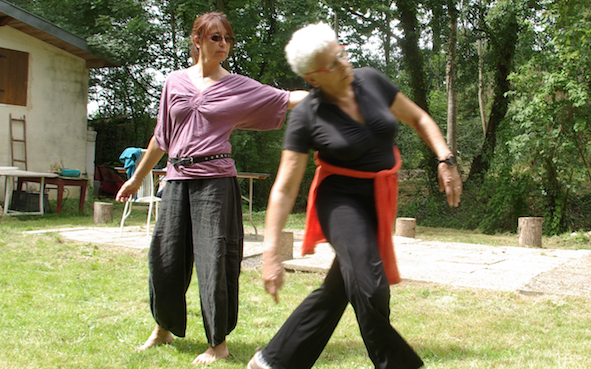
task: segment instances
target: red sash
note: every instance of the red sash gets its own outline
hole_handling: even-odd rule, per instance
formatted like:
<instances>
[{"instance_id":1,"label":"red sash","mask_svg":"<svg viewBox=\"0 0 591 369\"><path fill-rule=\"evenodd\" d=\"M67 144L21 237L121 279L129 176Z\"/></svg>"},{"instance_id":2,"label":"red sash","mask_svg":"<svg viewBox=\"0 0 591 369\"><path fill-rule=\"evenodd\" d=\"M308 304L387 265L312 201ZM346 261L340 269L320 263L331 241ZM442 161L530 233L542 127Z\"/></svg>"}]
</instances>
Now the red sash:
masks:
<instances>
[{"instance_id":1,"label":"red sash","mask_svg":"<svg viewBox=\"0 0 591 369\"><path fill-rule=\"evenodd\" d=\"M402 164L398 147L393 147L396 164L393 168L375 172L365 172L334 166L319 159L317 151L315 154L316 170L309 192L304 238L302 248L302 255L313 254L316 244L327 241L321 229L316 212L316 198L318 185L328 176L333 174L359 178L374 178L374 190L375 204L378 220L377 236L380 253L389 283L394 284L399 283L401 279L398 271L392 238L392 229L397 210L398 182L398 172Z\"/></svg>"}]
</instances>

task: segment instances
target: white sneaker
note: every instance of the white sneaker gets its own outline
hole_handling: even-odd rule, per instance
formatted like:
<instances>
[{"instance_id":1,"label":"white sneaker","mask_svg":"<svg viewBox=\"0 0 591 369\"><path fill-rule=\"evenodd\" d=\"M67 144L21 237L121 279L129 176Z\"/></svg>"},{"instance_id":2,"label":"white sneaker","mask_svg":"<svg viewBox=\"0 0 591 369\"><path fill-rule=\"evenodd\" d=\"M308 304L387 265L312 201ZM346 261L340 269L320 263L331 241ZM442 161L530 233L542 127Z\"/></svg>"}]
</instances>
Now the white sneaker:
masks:
<instances>
[{"instance_id":1,"label":"white sneaker","mask_svg":"<svg viewBox=\"0 0 591 369\"><path fill-rule=\"evenodd\" d=\"M267 364L260 351L259 351L255 353L255 354L248 364L247 369L272 369L272 367Z\"/></svg>"}]
</instances>

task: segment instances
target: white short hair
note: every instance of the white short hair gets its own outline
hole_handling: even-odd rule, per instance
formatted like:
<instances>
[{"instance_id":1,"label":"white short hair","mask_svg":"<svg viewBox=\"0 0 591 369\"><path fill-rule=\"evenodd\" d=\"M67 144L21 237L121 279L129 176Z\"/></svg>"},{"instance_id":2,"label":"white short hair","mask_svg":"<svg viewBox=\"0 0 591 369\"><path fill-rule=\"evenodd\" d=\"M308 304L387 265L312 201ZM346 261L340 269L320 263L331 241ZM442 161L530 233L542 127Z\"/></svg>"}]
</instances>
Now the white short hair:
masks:
<instances>
[{"instance_id":1,"label":"white short hair","mask_svg":"<svg viewBox=\"0 0 591 369\"><path fill-rule=\"evenodd\" d=\"M330 26L322 22L311 24L300 29L295 32L285 48L286 58L292 70L297 74L302 77L307 73L313 71L315 64L315 59L317 55L327 49L330 43L334 42L338 42L336 33Z\"/></svg>"}]
</instances>

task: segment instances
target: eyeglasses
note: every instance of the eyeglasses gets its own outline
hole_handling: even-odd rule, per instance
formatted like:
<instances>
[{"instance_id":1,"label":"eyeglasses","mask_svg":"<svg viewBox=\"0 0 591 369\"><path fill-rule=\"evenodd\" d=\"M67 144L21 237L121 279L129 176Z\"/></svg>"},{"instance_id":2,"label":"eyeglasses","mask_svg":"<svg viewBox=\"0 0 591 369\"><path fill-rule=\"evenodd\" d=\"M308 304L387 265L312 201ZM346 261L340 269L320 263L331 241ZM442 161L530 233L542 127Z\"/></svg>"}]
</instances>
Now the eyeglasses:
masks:
<instances>
[{"instance_id":1,"label":"eyeglasses","mask_svg":"<svg viewBox=\"0 0 591 369\"><path fill-rule=\"evenodd\" d=\"M219 42L223 39L225 42L230 44L235 42L235 37L228 36L214 35L206 35L205 37L210 39L214 42Z\"/></svg>"},{"instance_id":2,"label":"eyeglasses","mask_svg":"<svg viewBox=\"0 0 591 369\"><path fill-rule=\"evenodd\" d=\"M341 46L341 51L337 54L335 59L328 65L323 69L318 70L306 73L307 74L319 73L326 72L334 72L337 68L340 65L338 64L342 65L342 61L344 61L348 60L348 54L344 48L346 46Z\"/></svg>"}]
</instances>

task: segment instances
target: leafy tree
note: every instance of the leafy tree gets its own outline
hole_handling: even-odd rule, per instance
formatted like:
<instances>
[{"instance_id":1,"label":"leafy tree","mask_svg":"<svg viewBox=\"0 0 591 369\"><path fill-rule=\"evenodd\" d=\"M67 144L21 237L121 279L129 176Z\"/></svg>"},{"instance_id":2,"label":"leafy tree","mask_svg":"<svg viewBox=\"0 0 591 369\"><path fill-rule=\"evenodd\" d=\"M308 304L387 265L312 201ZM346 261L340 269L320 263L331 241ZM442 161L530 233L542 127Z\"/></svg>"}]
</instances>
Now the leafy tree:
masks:
<instances>
[{"instance_id":1,"label":"leafy tree","mask_svg":"<svg viewBox=\"0 0 591 369\"><path fill-rule=\"evenodd\" d=\"M457 147L459 159L471 166L462 208L450 210L436 193L436 160L430 151L408 127L401 125L398 143L404 153L406 169L427 168L429 198L418 190L415 202L401 212L410 211L423 224L477 228L489 231L514 229L516 217L527 214L544 215L546 233L591 227L591 220L579 214L591 211L591 196L588 189L591 182L589 76L591 53L589 46L590 0L472 0L461 2L450 0L303 0L297 1L271 0L11 0L16 4L55 23L65 29L86 38L93 52L120 62L120 67L91 71L90 98L98 103L99 109L91 124L97 131L97 162L117 164L119 153L127 146L145 146L152 135L163 78L172 71L190 66L189 37L195 16L211 10L226 12L237 36L237 41L225 65L229 70L283 89L307 89L305 82L291 71L284 58L284 46L298 27L323 20L334 26L342 43L347 45L354 66L371 66L383 72L438 122L453 121L454 106L447 107L447 97L457 93ZM236 131L232 136L233 154L239 171L275 173L279 162L283 130L270 132ZM264 208L273 177L255 185L256 209ZM311 160L295 209L305 209L307 187L314 173ZM446 83L446 60L449 67L450 80ZM484 129L481 116L487 116Z\"/></svg>"},{"instance_id":2,"label":"leafy tree","mask_svg":"<svg viewBox=\"0 0 591 369\"><path fill-rule=\"evenodd\" d=\"M510 77L516 87L510 93L514 98L510 108L514 121L519 124L513 133L513 138L509 140L510 153L518 160L516 169L537 179L538 193L543 200L543 208L539 210L545 217L545 233L554 234L566 231L576 225L569 216L576 194L582 192L584 183L591 183L591 89L591 78L588 72L591 67L591 50L588 45L591 32L591 16L589 1L558 0L547 9L537 25L541 30L537 34L540 50L524 64Z\"/></svg>"},{"instance_id":3,"label":"leafy tree","mask_svg":"<svg viewBox=\"0 0 591 369\"><path fill-rule=\"evenodd\" d=\"M121 129L117 135L104 138L116 141L116 151L99 155L105 162L116 163L120 152L127 146L145 146L155 123L154 116L160 88L155 80L158 72L154 68L158 59L158 50L163 49L161 28L151 20L149 11L151 2L138 0L105 1L97 0L46 0L42 1L22 0L14 0L15 4L41 16L57 25L86 39L92 52L120 63L121 67L92 70L89 83L91 98L99 102L99 110L96 119L92 124L98 132L99 143L109 130L107 126L116 120ZM100 132L104 125L105 132Z\"/></svg>"},{"instance_id":4,"label":"leafy tree","mask_svg":"<svg viewBox=\"0 0 591 369\"><path fill-rule=\"evenodd\" d=\"M494 88L494 95L485 138L481 151L474 159L472 163L468 180L473 183L481 183L491 165L497 141L497 131L505 121L509 100L507 93L510 89L509 75L513 69L513 59L515 55L518 38L523 28L521 21L528 9L527 4L521 0L500 0L489 12L487 18L486 31L488 35L488 44L490 48L490 59L495 63Z\"/></svg>"}]
</instances>

